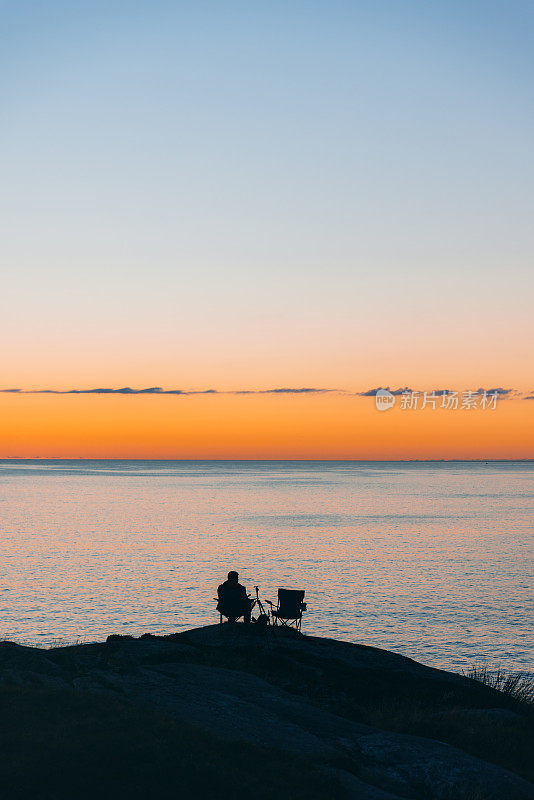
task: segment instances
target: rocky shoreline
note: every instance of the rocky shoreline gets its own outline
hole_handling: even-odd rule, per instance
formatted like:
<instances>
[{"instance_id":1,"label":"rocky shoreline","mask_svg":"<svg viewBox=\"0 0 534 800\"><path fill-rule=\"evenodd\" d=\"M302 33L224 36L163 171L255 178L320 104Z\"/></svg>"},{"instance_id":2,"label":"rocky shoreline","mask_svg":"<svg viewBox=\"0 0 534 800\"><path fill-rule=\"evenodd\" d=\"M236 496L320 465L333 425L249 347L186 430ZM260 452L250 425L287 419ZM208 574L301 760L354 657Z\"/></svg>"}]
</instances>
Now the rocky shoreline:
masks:
<instances>
[{"instance_id":1,"label":"rocky shoreline","mask_svg":"<svg viewBox=\"0 0 534 800\"><path fill-rule=\"evenodd\" d=\"M236 624L205 627L163 637L146 634L139 638L111 636L104 642L43 650L0 641L0 693L4 729L0 736L2 798L161 797L222 798L254 793L255 798L353 798L357 800L532 800L534 793L528 755L533 723L532 710L504 694L468 678L426 666L385 650L328 639Z\"/></svg>"}]
</instances>

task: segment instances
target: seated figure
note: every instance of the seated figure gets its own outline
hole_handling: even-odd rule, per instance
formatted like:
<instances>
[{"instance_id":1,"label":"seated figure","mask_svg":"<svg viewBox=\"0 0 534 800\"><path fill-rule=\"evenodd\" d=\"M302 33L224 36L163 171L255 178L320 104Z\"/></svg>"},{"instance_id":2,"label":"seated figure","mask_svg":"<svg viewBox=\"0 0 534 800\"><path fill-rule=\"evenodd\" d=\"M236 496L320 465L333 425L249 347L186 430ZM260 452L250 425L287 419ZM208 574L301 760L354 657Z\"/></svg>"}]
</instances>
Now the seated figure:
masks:
<instances>
[{"instance_id":1,"label":"seated figure","mask_svg":"<svg viewBox=\"0 0 534 800\"><path fill-rule=\"evenodd\" d=\"M253 603L248 596L245 587L239 583L239 577L238 573L234 571L229 571L227 580L219 586L217 591L218 599L217 609L221 615L227 617L229 622L235 622L238 617L243 617L245 623L250 623L251 619L251 611Z\"/></svg>"}]
</instances>

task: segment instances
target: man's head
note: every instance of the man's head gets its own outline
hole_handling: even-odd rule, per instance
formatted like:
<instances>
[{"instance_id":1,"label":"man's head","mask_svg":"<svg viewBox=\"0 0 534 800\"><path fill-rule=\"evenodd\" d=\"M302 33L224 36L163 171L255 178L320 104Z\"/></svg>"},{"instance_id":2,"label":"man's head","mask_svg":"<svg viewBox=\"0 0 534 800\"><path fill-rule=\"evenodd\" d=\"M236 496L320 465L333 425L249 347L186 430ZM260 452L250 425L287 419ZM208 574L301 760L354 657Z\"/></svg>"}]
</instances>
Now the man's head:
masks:
<instances>
[{"instance_id":1,"label":"man's head","mask_svg":"<svg viewBox=\"0 0 534 800\"><path fill-rule=\"evenodd\" d=\"M228 581L237 583L239 578L239 576L238 572L234 571L230 571L227 576L228 580Z\"/></svg>"}]
</instances>

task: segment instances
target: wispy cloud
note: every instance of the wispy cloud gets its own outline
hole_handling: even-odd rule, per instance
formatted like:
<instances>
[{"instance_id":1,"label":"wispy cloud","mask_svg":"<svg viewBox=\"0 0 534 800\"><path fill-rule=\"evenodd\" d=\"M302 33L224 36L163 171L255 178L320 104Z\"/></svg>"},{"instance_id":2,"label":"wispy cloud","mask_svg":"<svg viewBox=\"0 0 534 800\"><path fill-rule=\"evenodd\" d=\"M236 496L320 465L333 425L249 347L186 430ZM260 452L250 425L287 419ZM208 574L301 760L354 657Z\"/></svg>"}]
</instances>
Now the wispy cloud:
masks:
<instances>
[{"instance_id":1,"label":"wispy cloud","mask_svg":"<svg viewBox=\"0 0 534 800\"><path fill-rule=\"evenodd\" d=\"M179 395L187 396L194 395L211 395L215 394L226 395L296 394L319 394L340 391L335 389L308 387L299 387L295 388L285 387L261 390L243 389L231 390L203 389L199 390L165 389L161 387L134 388L128 387L114 388L106 387L97 387L99 388L61 390L57 389L22 389L18 388L0 389L0 393L37 394L70 395Z\"/></svg>"},{"instance_id":2,"label":"wispy cloud","mask_svg":"<svg viewBox=\"0 0 534 800\"><path fill-rule=\"evenodd\" d=\"M230 389L217 389L213 388L201 389L165 389L159 386L140 388L127 387L111 387L80 388L62 389L34 389L8 388L0 389L0 393L13 394L81 395L119 395L134 396L138 395L179 396L210 395L317 395L329 393L357 397L375 397L378 391L387 391L396 396L417 391L422 394L424 390L407 387L391 388L387 386L382 386L358 392L337 388L311 387L289 387L285 386L266 389L250 389L246 388ZM534 392L526 395L514 389L500 387L485 389L480 387L471 391L473 395L496 394L502 397L513 397L530 400L534 399ZM426 393L434 393L439 396L455 393L461 394L461 391L450 389L435 389Z\"/></svg>"},{"instance_id":3,"label":"wispy cloud","mask_svg":"<svg viewBox=\"0 0 534 800\"><path fill-rule=\"evenodd\" d=\"M407 387L393 389L388 386L383 387L379 387L356 393L357 396L368 397L375 397L378 391L387 391L396 396L406 393L418 392L422 393L426 391L428 395L433 393L439 396L457 393L461 393L461 390L448 388L434 389L430 391L420 389L414 389ZM481 387L470 391L474 395L491 394L495 394L506 397L518 394L514 389L506 389L501 387L486 389Z\"/></svg>"},{"instance_id":4,"label":"wispy cloud","mask_svg":"<svg viewBox=\"0 0 534 800\"><path fill-rule=\"evenodd\" d=\"M478 394L484 394L482 393L491 394L495 394L499 395L504 396L510 395L514 393L514 389L505 389L501 387L494 388L488 389L480 388L475 392Z\"/></svg>"},{"instance_id":5,"label":"wispy cloud","mask_svg":"<svg viewBox=\"0 0 534 800\"><path fill-rule=\"evenodd\" d=\"M305 387L301 388L291 388L285 387L283 388L279 388L264 390L252 391L253 394L319 394L331 392L339 392L340 390L320 388ZM242 391L237 393L243 393Z\"/></svg>"},{"instance_id":6,"label":"wispy cloud","mask_svg":"<svg viewBox=\"0 0 534 800\"><path fill-rule=\"evenodd\" d=\"M111 394L128 395L167 394L178 395L216 393L216 390L205 390L192 392L178 389L165 390L160 387L152 387L136 389L129 387L114 388L102 387L97 388L60 390L56 389L35 389L31 390L13 389L2 389L1 392L14 392L24 394L43 394L66 395L77 395L86 394L107 395Z\"/></svg>"},{"instance_id":7,"label":"wispy cloud","mask_svg":"<svg viewBox=\"0 0 534 800\"><path fill-rule=\"evenodd\" d=\"M378 391L388 391L392 394L397 396L403 394L404 392L408 392L416 391L408 387L404 387L395 389L391 389L388 385L387 387L379 387L362 392L358 392L356 396L369 397L375 397Z\"/></svg>"}]
</instances>

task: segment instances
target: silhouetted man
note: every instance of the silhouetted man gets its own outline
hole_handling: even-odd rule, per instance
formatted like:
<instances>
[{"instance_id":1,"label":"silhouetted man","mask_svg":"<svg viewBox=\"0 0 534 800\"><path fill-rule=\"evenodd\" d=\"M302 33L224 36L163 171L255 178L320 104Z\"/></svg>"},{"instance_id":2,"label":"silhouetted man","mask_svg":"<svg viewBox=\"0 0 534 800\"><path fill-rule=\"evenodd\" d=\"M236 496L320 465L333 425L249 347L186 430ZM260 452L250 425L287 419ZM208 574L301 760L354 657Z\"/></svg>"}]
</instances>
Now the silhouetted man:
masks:
<instances>
[{"instance_id":1,"label":"silhouetted man","mask_svg":"<svg viewBox=\"0 0 534 800\"><path fill-rule=\"evenodd\" d=\"M217 591L218 599L217 610L222 614L227 617L229 622L235 622L237 618L243 616L245 623L250 623L252 603L247 594L245 587L239 583L239 574L235 571L229 571L227 580L219 586Z\"/></svg>"}]
</instances>

